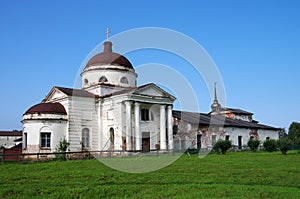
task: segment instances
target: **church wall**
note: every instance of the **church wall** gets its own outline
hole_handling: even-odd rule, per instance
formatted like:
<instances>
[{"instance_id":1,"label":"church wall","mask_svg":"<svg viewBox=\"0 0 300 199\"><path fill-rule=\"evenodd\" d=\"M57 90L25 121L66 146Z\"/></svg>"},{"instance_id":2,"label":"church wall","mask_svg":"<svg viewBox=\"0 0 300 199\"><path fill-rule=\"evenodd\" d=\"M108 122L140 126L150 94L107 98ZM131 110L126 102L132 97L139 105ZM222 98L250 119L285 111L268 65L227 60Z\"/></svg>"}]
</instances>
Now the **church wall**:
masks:
<instances>
[{"instance_id":1,"label":"church wall","mask_svg":"<svg viewBox=\"0 0 300 199\"><path fill-rule=\"evenodd\" d=\"M92 85L98 84L99 80L102 76L105 76L107 79L107 83L111 84L116 85L127 87L129 86L134 87L136 86L136 74L132 72L119 70L105 69L107 70L93 70L87 71L82 74L82 84L84 88L88 87ZM128 81L128 84L121 83L121 79L122 77L126 77ZM85 79L89 80L88 81L88 83L85 83ZM116 68L118 68L117 65ZM109 66L112 67L114 66Z\"/></svg>"},{"instance_id":2,"label":"church wall","mask_svg":"<svg viewBox=\"0 0 300 199\"><path fill-rule=\"evenodd\" d=\"M101 137L102 135L101 146L102 144L101 150L122 150L123 141L122 140L122 136L125 136L125 126L123 125L126 125L125 106L123 102L125 98L121 96L115 96L108 98L104 98L102 102L101 111L102 116L101 117L102 128L101 129ZM110 139L111 133L111 129L113 129L113 138L114 143L111 143Z\"/></svg>"},{"instance_id":3,"label":"church wall","mask_svg":"<svg viewBox=\"0 0 300 199\"><path fill-rule=\"evenodd\" d=\"M67 122L65 121L53 120L33 120L27 121L29 120L25 121L24 120L23 133L23 138L25 139L24 133L28 134L27 135L27 144L26 148L23 149L23 153L29 153L50 152L55 152L60 140L66 137L67 131ZM44 132L51 133L51 139L50 144L51 144L50 148L44 149L40 147L41 141L41 132ZM23 143L25 142L24 140Z\"/></svg>"},{"instance_id":4,"label":"church wall","mask_svg":"<svg viewBox=\"0 0 300 199\"><path fill-rule=\"evenodd\" d=\"M68 103L69 109L69 125L68 129L69 133L70 151L82 151L82 131L85 127L89 129L89 141L90 147L86 148L88 150L98 150L98 138L99 127L97 111L97 107L95 104L95 98L90 98L76 97L72 96L74 97L70 97L69 104Z\"/></svg>"},{"instance_id":5,"label":"church wall","mask_svg":"<svg viewBox=\"0 0 300 199\"><path fill-rule=\"evenodd\" d=\"M259 129L258 132L260 136L259 139L260 141L264 142L267 138L268 136L271 139L275 139L275 140L279 139L279 130L276 131L270 130Z\"/></svg>"},{"instance_id":6,"label":"church wall","mask_svg":"<svg viewBox=\"0 0 300 199\"><path fill-rule=\"evenodd\" d=\"M141 102L140 106L140 110L144 108L149 108L150 114L149 119L151 120L147 121L141 121L141 113L140 116L140 120L139 118L140 124L140 134L142 137L143 132L149 132L150 134L150 150L152 150L156 149L154 145L159 144L160 140L160 106L156 104L148 105L150 104L142 104Z\"/></svg>"},{"instance_id":7,"label":"church wall","mask_svg":"<svg viewBox=\"0 0 300 199\"><path fill-rule=\"evenodd\" d=\"M205 125L204 126L200 126L193 124L174 118L174 125L178 125L178 131L176 135L174 141L176 150L177 149L196 148L197 137L197 133L202 134L201 141L201 148L208 148L212 147L213 137L215 135L215 141L220 139L225 140L227 134L232 142L232 145L237 146L239 145L239 136L241 136L241 145L246 147L247 143L251 136L263 142L268 138L277 140L279 138L278 134L278 130L272 130L258 129L258 130L246 128L232 127L209 127Z\"/></svg>"}]
</instances>

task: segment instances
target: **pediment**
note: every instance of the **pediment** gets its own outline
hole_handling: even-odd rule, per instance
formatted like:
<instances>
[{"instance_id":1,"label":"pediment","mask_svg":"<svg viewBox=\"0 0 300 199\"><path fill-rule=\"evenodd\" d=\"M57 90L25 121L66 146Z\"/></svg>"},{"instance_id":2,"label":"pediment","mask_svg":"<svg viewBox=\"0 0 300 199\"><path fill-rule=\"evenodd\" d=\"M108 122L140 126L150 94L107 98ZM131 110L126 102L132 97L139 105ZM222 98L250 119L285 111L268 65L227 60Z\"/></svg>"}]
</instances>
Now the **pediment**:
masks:
<instances>
[{"instance_id":1,"label":"pediment","mask_svg":"<svg viewBox=\"0 0 300 199\"><path fill-rule=\"evenodd\" d=\"M61 99L63 99L69 96L67 96L67 95L55 87L54 86L43 101L44 102L52 102L57 101Z\"/></svg>"},{"instance_id":2,"label":"pediment","mask_svg":"<svg viewBox=\"0 0 300 199\"><path fill-rule=\"evenodd\" d=\"M156 85L154 84L148 84L143 86L142 86L137 89L133 94L148 96L158 97L167 98L173 98L175 99L172 95L162 89Z\"/></svg>"}]
</instances>

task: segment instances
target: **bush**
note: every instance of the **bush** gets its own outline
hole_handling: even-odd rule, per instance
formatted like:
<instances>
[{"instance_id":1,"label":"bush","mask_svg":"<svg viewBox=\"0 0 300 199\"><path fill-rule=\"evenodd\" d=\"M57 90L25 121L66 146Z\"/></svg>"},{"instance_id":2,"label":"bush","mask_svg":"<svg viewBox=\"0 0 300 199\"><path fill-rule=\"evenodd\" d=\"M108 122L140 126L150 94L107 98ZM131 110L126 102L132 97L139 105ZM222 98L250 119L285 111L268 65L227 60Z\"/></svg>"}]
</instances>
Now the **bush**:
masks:
<instances>
[{"instance_id":1,"label":"bush","mask_svg":"<svg viewBox=\"0 0 300 199\"><path fill-rule=\"evenodd\" d=\"M227 150L229 150L231 147L231 141L227 140L218 140L214 146L213 148L215 152L216 151L218 153L220 153L225 154Z\"/></svg>"},{"instance_id":2,"label":"bush","mask_svg":"<svg viewBox=\"0 0 300 199\"><path fill-rule=\"evenodd\" d=\"M265 151L271 152L276 151L276 147L277 149L276 145L276 141L273 139L269 139L267 140L263 143L263 144Z\"/></svg>"},{"instance_id":3,"label":"bush","mask_svg":"<svg viewBox=\"0 0 300 199\"><path fill-rule=\"evenodd\" d=\"M260 141L256 139L250 139L247 144L250 149L254 152L257 151L258 147L259 147Z\"/></svg>"},{"instance_id":4,"label":"bush","mask_svg":"<svg viewBox=\"0 0 300 199\"><path fill-rule=\"evenodd\" d=\"M65 154L58 154L56 155L56 159L61 160L66 160L66 155L65 153L70 145L70 144L64 137L63 140L62 138L56 148L57 153L58 152L61 152Z\"/></svg>"},{"instance_id":5,"label":"bush","mask_svg":"<svg viewBox=\"0 0 300 199\"><path fill-rule=\"evenodd\" d=\"M285 155L290 148L292 143L290 138L286 136L284 137L279 138L279 141L278 139L276 143L277 145L277 146L281 152L281 153Z\"/></svg>"}]
</instances>

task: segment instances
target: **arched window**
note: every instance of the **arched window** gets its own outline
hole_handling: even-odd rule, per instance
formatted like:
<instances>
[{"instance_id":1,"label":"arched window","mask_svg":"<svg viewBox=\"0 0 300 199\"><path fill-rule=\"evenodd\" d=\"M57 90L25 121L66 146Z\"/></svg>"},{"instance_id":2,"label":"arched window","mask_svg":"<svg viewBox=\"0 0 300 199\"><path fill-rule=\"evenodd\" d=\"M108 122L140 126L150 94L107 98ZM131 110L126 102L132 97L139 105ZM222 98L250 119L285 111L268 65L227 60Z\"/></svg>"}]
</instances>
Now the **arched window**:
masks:
<instances>
[{"instance_id":1,"label":"arched window","mask_svg":"<svg viewBox=\"0 0 300 199\"><path fill-rule=\"evenodd\" d=\"M126 77L122 77L120 81L120 82L124 84L128 84L128 79Z\"/></svg>"},{"instance_id":2,"label":"arched window","mask_svg":"<svg viewBox=\"0 0 300 199\"><path fill-rule=\"evenodd\" d=\"M114 149L114 141L115 137L114 133L114 129L111 127L109 131L110 133L110 148L113 149Z\"/></svg>"},{"instance_id":3,"label":"arched window","mask_svg":"<svg viewBox=\"0 0 300 199\"><path fill-rule=\"evenodd\" d=\"M102 76L99 78L99 82L107 82L108 81L106 77L104 76Z\"/></svg>"},{"instance_id":4,"label":"arched window","mask_svg":"<svg viewBox=\"0 0 300 199\"><path fill-rule=\"evenodd\" d=\"M86 148L90 147L89 140L90 139L89 136L89 129L88 128L84 128L82 131L82 148Z\"/></svg>"},{"instance_id":5,"label":"arched window","mask_svg":"<svg viewBox=\"0 0 300 199\"><path fill-rule=\"evenodd\" d=\"M52 132L50 128L48 127L43 127L42 129L41 127L40 134L40 147L46 149L50 149L51 147L51 132Z\"/></svg>"}]
</instances>

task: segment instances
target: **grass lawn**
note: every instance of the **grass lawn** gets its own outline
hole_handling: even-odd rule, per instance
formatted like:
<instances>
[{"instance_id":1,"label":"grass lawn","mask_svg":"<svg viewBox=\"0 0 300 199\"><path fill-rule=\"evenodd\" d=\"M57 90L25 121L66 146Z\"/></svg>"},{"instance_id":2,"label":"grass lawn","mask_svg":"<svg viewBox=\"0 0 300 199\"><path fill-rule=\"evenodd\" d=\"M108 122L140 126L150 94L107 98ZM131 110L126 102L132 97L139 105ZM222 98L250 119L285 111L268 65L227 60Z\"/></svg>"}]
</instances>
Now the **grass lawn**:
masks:
<instances>
[{"instance_id":1,"label":"grass lawn","mask_svg":"<svg viewBox=\"0 0 300 199\"><path fill-rule=\"evenodd\" d=\"M290 198L300 198L300 155L293 151L289 151L287 155L282 155L278 152L271 153L263 152L251 153L253 152L234 152L223 155L212 154L200 159L197 155L190 156L184 155L171 165L160 170L148 173L136 174L120 172L107 167L97 160L79 160L60 162L58 161L22 164L12 163L7 163L0 165L1 170L0 175L0 198ZM158 157L152 157L154 162Z\"/></svg>"}]
</instances>

